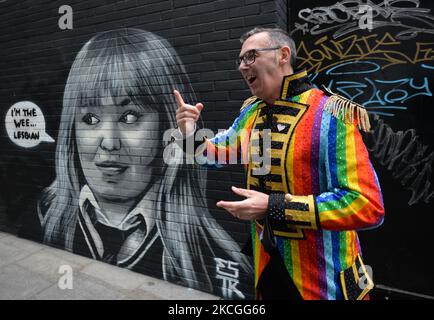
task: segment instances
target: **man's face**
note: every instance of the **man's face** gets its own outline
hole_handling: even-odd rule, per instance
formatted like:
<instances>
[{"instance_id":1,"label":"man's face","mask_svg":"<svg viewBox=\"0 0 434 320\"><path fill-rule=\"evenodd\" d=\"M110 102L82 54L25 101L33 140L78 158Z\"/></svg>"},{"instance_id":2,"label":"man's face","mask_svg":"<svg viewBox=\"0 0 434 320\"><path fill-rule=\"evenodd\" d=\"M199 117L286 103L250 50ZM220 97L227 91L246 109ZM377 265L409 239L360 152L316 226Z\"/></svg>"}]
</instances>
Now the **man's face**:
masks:
<instances>
[{"instance_id":1,"label":"man's face","mask_svg":"<svg viewBox=\"0 0 434 320\"><path fill-rule=\"evenodd\" d=\"M272 50L270 51L258 51L254 63L247 65L243 62L240 63L239 69L243 77L246 81L253 95L270 103L279 97L283 76L278 60L278 50ZM269 48L271 47L268 33L262 32L249 37L243 44L239 56L241 57L250 50L255 49Z\"/></svg>"}]
</instances>

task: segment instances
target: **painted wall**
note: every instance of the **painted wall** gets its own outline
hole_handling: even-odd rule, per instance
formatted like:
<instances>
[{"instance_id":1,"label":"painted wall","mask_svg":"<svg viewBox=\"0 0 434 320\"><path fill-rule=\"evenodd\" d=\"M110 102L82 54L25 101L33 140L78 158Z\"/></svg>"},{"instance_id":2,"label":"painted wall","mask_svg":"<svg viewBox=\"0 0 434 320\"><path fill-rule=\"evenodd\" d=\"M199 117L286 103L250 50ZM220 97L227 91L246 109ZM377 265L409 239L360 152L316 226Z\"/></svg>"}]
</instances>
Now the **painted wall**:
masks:
<instances>
[{"instance_id":1,"label":"painted wall","mask_svg":"<svg viewBox=\"0 0 434 320\"><path fill-rule=\"evenodd\" d=\"M433 7L429 0L394 1L366 0L337 1L245 0L150 0L96 1L0 0L0 229L147 274L233 299L253 298L251 260L238 252L248 239L249 227L216 208L215 203L220 199L236 200L230 191L230 185L244 186L244 173L240 164L209 171L182 165L169 168L164 161L164 152L169 143L162 138L165 131L174 125L175 102L171 94L173 87L181 87L186 101L204 103L203 126L214 131L228 127L249 93L233 62L240 51L239 36L256 25L288 27L297 44L298 66L308 70L315 85L322 85L367 107L374 130L365 139L382 186L386 212L385 223L379 228L359 232L362 250L377 285L434 296L434 280L429 262L433 205L432 167L433 159L432 93L433 43Z\"/></svg>"},{"instance_id":2,"label":"painted wall","mask_svg":"<svg viewBox=\"0 0 434 320\"><path fill-rule=\"evenodd\" d=\"M0 132L0 228L19 235L163 279L232 299L252 298L252 260L239 252L247 241L249 227L214 206L219 199L235 200L230 190L231 185L242 186L244 175L241 166L233 166L218 172L204 170L189 164L169 165L164 161L171 157L170 141L163 134L175 125L176 104L172 92L176 87L188 102L203 102L206 108L202 119L207 128L215 131L226 128L249 94L234 62L240 48L239 37L258 23L284 26L286 16L278 16L275 1L124 0L120 1L7 1L0 1L0 117L2 121Z\"/></svg>"},{"instance_id":3,"label":"painted wall","mask_svg":"<svg viewBox=\"0 0 434 320\"><path fill-rule=\"evenodd\" d=\"M290 19L291 34L298 45L298 66L308 70L314 83L319 86L324 85L334 92L365 106L370 114L373 131L364 137L382 187L386 212L384 224L376 229L359 232L365 262L372 267L374 280L379 287L383 297L391 294L389 288L434 296L434 279L429 261L431 231L434 221L433 215L434 189L432 182L432 169L434 157L433 132L433 79L434 58L433 25L434 15L432 2L423 0L393 1L380 1L349 0L341 1L290 1L291 14ZM395 294L399 299L404 296Z\"/></svg>"}]
</instances>

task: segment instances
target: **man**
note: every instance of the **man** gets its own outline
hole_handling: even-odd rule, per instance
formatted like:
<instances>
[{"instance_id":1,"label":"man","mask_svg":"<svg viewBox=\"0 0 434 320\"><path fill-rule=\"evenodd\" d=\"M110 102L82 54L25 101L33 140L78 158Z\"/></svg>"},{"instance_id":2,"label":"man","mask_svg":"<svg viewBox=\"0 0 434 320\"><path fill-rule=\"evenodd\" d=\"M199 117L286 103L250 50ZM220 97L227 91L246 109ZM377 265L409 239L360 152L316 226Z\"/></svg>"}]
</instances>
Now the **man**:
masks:
<instances>
[{"instance_id":1,"label":"man","mask_svg":"<svg viewBox=\"0 0 434 320\"><path fill-rule=\"evenodd\" d=\"M221 149L237 149L243 159L248 159L246 189L233 187L233 192L246 198L242 201L218 201L217 206L226 210L239 219L252 221L252 236L255 270L255 285L257 298L266 299L364 299L373 285L371 277L362 261L357 229L371 228L382 223L384 212L380 187L358 129L369 130L369 118L364 108L340 96L313 87L304 71L294 73L295 47L293 40L281 29L255 28L244 35L241 39L242 46L238 61L240 71L254 96L246 100L238 117L230 128L212 139L207 139L197 152L208 158L220 153ZM178 107L176 118L179 129L183 136L191 136L194 132L197 119L204 106L200 104L190 105L184 102L179 92L174 92ZM269 170L264 174L254 173L262 164L253 159L264 152L269 158ZM271 148L261 150L267 139L271 139Z\"/></svg>"}]
</instances>

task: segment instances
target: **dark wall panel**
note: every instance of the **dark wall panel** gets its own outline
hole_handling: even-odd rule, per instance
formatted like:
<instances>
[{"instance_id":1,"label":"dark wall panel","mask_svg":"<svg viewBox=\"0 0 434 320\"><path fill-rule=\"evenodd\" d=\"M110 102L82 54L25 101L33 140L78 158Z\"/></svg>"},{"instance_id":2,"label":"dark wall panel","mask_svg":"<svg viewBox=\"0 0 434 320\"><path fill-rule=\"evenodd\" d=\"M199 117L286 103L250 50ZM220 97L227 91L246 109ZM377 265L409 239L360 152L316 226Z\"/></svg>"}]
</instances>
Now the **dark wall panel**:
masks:
<instances>
[{"instance_id":1,"label":"dark wall panel","mask_svg":"<svg viewBox=\"0 0 434 320\"><path fill-rule=\"evenodd\" d=\"M298 67L307 69L316 86L325 85L334 92L365 106L370 114L373 131L365 137L371 159L378 174L383 193L386 213L383 225L376 229L359 232L363 254L373 270L374 281L381 286L422 294L434 295L434 279L430 265L431 228L434 222L433 214L434 190L432 181L432 169L434 156L433 133L433 64L434 56L433 33L433 3L429 1L357 1L348 1L290 1L290 31L298 46Z\"/></svg>"}]
</instances>

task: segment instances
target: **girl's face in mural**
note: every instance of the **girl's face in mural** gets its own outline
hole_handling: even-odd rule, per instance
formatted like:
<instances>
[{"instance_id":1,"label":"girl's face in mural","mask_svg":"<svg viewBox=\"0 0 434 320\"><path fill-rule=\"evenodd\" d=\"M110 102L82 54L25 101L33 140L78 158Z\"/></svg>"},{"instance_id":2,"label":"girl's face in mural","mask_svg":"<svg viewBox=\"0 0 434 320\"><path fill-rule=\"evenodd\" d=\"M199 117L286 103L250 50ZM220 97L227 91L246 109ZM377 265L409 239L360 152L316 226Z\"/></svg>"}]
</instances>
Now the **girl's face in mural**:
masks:
<instances>
[{"instance_id":1,"label":"girl's face in mural","mask_svg":"<svg viewBox=\"0 0 434 320\"><path fill-rule=\"evenodd\" d=\"M77 147L82 169L87 182L97 199L119 202L130 201L140 195L151 183L155 169L151 164L157 155L160 144L159 129L159 114L151 109L147 110L137 105L127 96L114 98L109 96L100 99L100 105L79 107L75 119Z\"/></svg>"}]
</instances>

